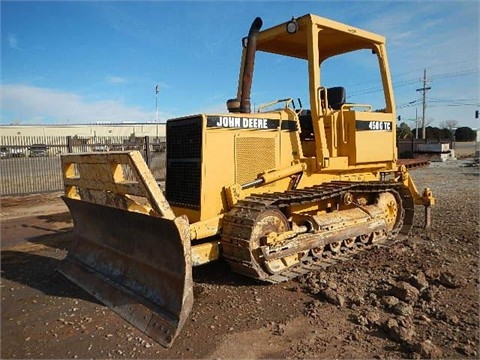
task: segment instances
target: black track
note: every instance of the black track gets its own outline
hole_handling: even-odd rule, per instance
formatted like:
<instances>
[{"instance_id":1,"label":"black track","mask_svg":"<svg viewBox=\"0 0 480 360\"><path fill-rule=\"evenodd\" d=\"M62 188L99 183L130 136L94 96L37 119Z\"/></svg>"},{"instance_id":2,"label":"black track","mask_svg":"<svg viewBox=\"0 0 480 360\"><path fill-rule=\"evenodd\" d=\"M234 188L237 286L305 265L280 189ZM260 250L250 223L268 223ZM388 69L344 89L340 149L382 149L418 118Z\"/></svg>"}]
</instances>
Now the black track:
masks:
<instances>
[{"instance_id":1,"label":"black track","mask_svg":"<svg viewBox=\"0 0 480 360\"><path fill-rule=\"evenodd\" d=\"M408 234L413 222L414 203L409 189L401 183L389 182L342 182L338 181L299 190L293 190L282 193L277 193L254 195L238 202L224 218L222 228L222 243L223 255L235 272L265 281L275 283L289 280L315 270L323 269L340 261L345 261L361 251L377 246L389 246L394 243L403 240ZM394 228L388 233L386 238L372 244L364 244L356 241L352 248L342 247L341 251L337 253L325 251L321 257L306 256L299 263L273 275L267 273L252 252L250 241L257 217L263 212L275 209L281 210L297 204L311 204L330 199L341 198L346 192L356 194L391 192L396 195L400 215Z\"/></svg>"}]
</instances>

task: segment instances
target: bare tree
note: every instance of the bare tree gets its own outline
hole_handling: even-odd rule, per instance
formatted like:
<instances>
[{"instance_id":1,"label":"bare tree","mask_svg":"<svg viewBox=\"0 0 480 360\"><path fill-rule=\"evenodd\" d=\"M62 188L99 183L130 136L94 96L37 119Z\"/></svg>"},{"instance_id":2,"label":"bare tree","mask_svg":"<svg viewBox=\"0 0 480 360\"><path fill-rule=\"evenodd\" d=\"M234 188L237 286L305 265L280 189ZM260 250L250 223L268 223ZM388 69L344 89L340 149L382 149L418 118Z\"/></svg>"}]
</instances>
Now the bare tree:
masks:
<instances>
[{"instance_id":1,"label":"bare tree","mask_svg":"<svg viewBox=\"0 0 480 360\"><path fill-rule=\"evenodd\" d=\"M431 118L426 118L425 121L425 125L426 127L431 125L435 120L436 119L429 117Z\"/></svg>"},{"instance_id":2,"label":"bare tree","mask_svg":"<svg viewBox=\"0 0 480 360\"><path fill-rule=\"evenodd\" d=\"M456 120L445 120L441 122L440 123L440 128L444 129L448 129L450 131L454 130L453 129L458 127L458 121Z\"/></svg>"}]
</instances>

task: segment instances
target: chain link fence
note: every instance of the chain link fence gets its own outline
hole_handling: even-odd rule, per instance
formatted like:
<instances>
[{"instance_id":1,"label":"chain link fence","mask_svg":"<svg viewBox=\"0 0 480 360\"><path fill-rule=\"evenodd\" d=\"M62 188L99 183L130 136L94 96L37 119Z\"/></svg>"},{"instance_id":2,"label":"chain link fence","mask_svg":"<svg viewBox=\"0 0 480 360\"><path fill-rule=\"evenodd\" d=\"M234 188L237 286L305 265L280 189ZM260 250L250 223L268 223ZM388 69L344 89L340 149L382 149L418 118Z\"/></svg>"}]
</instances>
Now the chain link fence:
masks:
<instances>
[{"instance_id":1,"label":"chain link fence","mask_svg":"<svg viewBox=\"0 0 480 360\"><path fill-rule=\"evenodd\" d=\"M157 181L162 181L165 177L166 139L153 137L76 137L48 136L36 137L0 136L0 196L53 192L63 190L63 182L60 155L71 153L100 152L127 150L136 150L140 151Z\"/></svg>"}]
</instances>

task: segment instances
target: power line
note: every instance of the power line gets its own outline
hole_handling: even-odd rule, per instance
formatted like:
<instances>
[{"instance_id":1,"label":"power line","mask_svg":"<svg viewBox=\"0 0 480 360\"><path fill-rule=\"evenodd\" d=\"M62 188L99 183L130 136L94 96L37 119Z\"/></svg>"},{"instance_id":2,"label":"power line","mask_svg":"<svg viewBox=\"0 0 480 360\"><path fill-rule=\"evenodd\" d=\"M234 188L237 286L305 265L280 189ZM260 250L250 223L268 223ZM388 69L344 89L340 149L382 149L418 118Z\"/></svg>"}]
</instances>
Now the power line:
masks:
<instances>
[{"instance_id":1,"label":"power line","mask_svg":"<svg viewBox=\"0 0 480 360\"><path fill-rule=\"evenodd\" d=\"M478 69L474 68L460 70L452 72L441 73L430 76L430 80L441 80L449 78L460 77L470 75L474 75L478 74ZM384 91L382 86L372 86L365 89L360 89L352 92L348 94L348 98L354 97L367 94ZM392 85L394 89L402 87L416 83L419 80L416 78L410 78L405 80L393 81ZM376 80L372 80L355 84L351 87L358 87L364 84L368 84L373 82Z\"/></svg>"},{"instance_id":2,"label":"power line","mask_svg":"<svg viewBox=\"0 0 480 360\"><path fill-rule=\"evenodd\" d=\"M426 102L429 108L430 107L449 107L470 106L480 106L480 104L478 103L473 103L455 102L455 100L427 100ZM418 104L422 99L421 98L417 99L417 100L401 104L396 106L396 109L401 109L413 107L416 107Z\"/></svg>"},{"instance_id":3,"label":"power line","mask_svg":"<svg viewBox=\"0 0 480 360\"><path fill-rule=\"evenodd\" d=\"M472 106L477 107L480 105L478 104L442 104L438 105L430 105L430 107L451 107L468 106Z\"/></svg>"},{"instance_id":4,"label":"power line","mask_svg":"<svg viewBox=\"0 0 480 360\"><path fill-rule=\"evenodd\" d=\"M478 100L477 98L459 99L446 99L430 98L430 101L442 101L446 102L450 101L463 102L467 101L468 102L476 101Z\"/></svg>"},{"instance_id":5,"label":"power line","mask_svg":"<svg viewBox=\"0 0 480 360\"><path fill-rule=\"evenodd\" d=\"M474 102L477 100L475 99L463 99L465 100L459 99L430 99L429 103L430 102L435 103L448 103L445 105L456 106L479 106L478 102Z\"/></svg>"},{"instance_id":6,"label":"power line","mask_svg":"<svg viewBox=\"0 0 480 360\"><path fill-rule=\"evenodd\" d=\"M410 77L404 80L399 80L410 74L416 73L423 68L419 67L410 70L399 73L392 74L392 79L398 79L393 83L407 81L411 81L416 82L418 78L412 78ZM429 70L436 68L442 67L444 68L450 65L460 65L458 64L470 65L473 63L468 60L463 60L461 61L456 61L445 63L438 64L434 65L429 65ZM451 73L453 74L460 73L456 76L461 76L466 75L472 73L478 73L478 67L474 67L463 70L457 70ZM363 86L367 84L374 83L377 81L375 80L369 80L365 81L350 84L350 88L354 88ZM431 79L441 77L446 74L451 74L446 72L441 72L444 69L439 69L440 71L439 73L430 76Z\"/></svg>"},{"instance_id":7,"label":"power line","mask_svg":"<svg viewBox=\"0 0 480 360\"><path fill-rule=\"evenodd\" d=\"M408 107L412 107L417 105L417 103L422 99L420 98L417 99L406 103L400 104L402 105L397 105L396 108L397 109Z\"/></svg>"},{"instance_id":8,"label":"power line","mask_svg":"<svg viewBox=\"0 0 480 360\"><path fill-rule=\"evenodd\" d=\"M457 71L449 73L445 73L436 75L432 75L429 77L433 80L434 79L438 80L443 79L455 77L459 77L461 76L478 74L478 69L467 69L465 70Z\"/></svg>"}]
</instances>

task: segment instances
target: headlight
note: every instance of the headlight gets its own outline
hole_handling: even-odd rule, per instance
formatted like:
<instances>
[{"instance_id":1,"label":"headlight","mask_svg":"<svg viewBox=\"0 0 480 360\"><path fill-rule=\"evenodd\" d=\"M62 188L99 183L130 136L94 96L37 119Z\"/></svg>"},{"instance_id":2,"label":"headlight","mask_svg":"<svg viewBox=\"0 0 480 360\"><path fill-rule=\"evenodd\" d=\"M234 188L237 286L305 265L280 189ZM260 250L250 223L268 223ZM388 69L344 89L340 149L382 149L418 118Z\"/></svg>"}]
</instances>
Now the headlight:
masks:
<instances>
[{"instance_id":1,"label":"headlight","mask_svg":"<svg viewBox=\"0 0 480 360\"><path fill-rule=\"evenodd\" d=\"M293 34L297 32L298 30L298 23L294 17L292 17L292 18L286 25L286 29L289 34Z\"/></svg>"}]
</instances>

